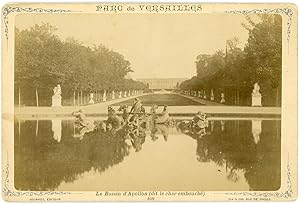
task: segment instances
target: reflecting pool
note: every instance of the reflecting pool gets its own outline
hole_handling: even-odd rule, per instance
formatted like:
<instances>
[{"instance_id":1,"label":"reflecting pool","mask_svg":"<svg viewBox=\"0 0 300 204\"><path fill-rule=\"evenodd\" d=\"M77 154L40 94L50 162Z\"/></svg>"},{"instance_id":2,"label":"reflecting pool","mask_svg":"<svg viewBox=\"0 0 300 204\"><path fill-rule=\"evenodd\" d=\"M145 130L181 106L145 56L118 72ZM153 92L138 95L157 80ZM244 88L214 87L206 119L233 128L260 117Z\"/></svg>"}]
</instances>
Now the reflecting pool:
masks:
<instances>
[{"instance_id":1,"label":"reflecting pool","mask_svg":"<svg viewBox=\"0 0 300 204\"><path fill-rule=\"evenodd\" d=\"M14 138L15 186L18 190L99 191L106 190L168 190L185 191L233 190L237 191L242 190L277 190L280 186L280 160L281 120L254 119L248 120L209 119L209 127L203 130L191 130L183 119L176 119L173 125L154 125L150 127L129 128L125 127L121 129L105 131L101 130L83 130L76 127L74 120L54 118L50 120L15 120ZM101 124L100 120L95 120L95 124Z\"/></svg>"}]
</instances>

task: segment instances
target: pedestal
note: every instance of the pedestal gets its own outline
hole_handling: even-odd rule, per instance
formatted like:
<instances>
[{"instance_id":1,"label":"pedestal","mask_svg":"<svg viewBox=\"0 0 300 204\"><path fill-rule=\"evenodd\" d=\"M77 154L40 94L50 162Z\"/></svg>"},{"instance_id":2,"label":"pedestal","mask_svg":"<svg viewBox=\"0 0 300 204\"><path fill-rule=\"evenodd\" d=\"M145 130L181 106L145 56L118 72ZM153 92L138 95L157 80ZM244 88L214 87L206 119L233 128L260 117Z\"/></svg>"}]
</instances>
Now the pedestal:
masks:
<instances>
[{"instance_id":1,"label":"pedestal","mask_svg":"<svg viewBox=\"0 0 300 204\"><path fill-rule=\"evenodd\" d=\"M59 95L53 95L52 98L52 107L61 107L61 96Z\"/></svg>"},{"instance_id":2,"label":"pedestal","mask_svg":"<svg viewBox=\"0 0 300 204\"><path fill-rule=\"evenodd\" d=\"M261 101L262 98L261 95L252 95L252 106L262 106Z\"/></svg>"}]
</instances>

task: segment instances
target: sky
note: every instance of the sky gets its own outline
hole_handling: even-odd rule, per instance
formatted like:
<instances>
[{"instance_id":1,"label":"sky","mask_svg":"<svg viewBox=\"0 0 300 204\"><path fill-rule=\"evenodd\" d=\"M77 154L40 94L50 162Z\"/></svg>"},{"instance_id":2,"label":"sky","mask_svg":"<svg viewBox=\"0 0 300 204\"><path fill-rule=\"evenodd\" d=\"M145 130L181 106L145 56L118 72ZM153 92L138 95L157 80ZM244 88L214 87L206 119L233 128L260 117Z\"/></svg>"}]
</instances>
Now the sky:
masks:
<instances>
[{"instance_id":1,"label":"sky","mask_svg":"<svg viewBox=\"0 0 300 204\"><path fill-rule=\"evenodd\" d=\"M20 14L16 17L15 26L21 30L29 28L36 24L49 23L58 29L55 33L63 40L70 37L80 41L84 45L91 46L95 44L102 44L109 48L123 55L125 59L129 60L134 71L131 75L134 79L141 78L190 78L196 74L195 59L200 54L212 54L218 50L225 50L226 40L236 37L240 38L242 48L248 38L248 31L242 27L241 23L246 21L244 16L239 14L136 14L102 14Z\"/></svg>"}]
</instances>

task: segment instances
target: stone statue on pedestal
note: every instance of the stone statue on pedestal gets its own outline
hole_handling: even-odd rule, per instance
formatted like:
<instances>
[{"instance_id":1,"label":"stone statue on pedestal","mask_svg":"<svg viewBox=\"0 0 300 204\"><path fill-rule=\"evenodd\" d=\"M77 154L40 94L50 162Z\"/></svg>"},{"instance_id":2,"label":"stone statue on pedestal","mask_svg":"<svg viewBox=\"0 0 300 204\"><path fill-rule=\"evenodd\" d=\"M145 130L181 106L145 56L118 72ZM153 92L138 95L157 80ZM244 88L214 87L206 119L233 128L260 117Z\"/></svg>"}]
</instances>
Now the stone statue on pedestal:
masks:
<instances>
[{"instance_id":1,"label":"stone statue on pedestal","mask_svg":"<svg viewBox=\"0 0 300 204\"><path fill-rule=\"evenodd\" d=\"M260 87L257 82L256 84L255 82L254 87L252 93L252 106L262 106L261 101L262 97L260 91L259 93Z\"/></svg>"},{"instance_id":2,"label":"stone statue on pedestal","mask_svg":"<svg viewBox=\"0 0 300 204\"><path fill-rule=\"evenodd\" d=\"M122 98L122 91L119 91L119 95L118 98Z\"/></svg>"},{"instance_id":3,"label":"stone statue on pedestal","mask_svg":"<svg viewBox=\"0 0 300 204\"><path fill-rule=\"evenodd\" d=\"M90 97L89 104L94 104L95 103L94 100L94 93L90 93Z\"/></svg>"},{"instance_id":4,"label":"stone statue on pedestal","mask_svg":"<svg viewBox=\"0 0 300 204\"><path fill-rule=\"evenodd\" d=\"M214 98L214 93L212 88L211 90L211 95L210 100L212 100L213 102Z\"/></svg>"},{"instance_id":5,"label":"stone statue on pedestal","mask_svg":"<svg viewBox=\"0 0 300 204\"><path fill-rule=\"evenodd\" d=\"M102 101L106 101L107 97L106 99L106 91L104 91L103 96L103 97Z\"/></svg>"},{"instance_id":6,"label":"stone statue on pedestal","mask_svg":"<svg viewBox=\"0 0 300 204\"><path fill-rule=\"evenodd\" d=\"M115 98L115 93L113 89L112 94L112 100L116 99Z\"/></svg>"},{"instance_id":7,"label":"stone statue on pedestal","mask_svg":"<svg viewBox=\"0 0 300 204\"><path fill-rule=\"evenodd\" d=\"M220 103L225 103L225 94L223 93L221 93L221 99Z\"/></svg>"},{"instance_id":8,"label":"stone statue on pedestal","mask_svg":"<svg viewBox=\"0 0 300 204\"><path fill-rule=\"evenodd\" d=\"M53 88L54 95L52 97L52 107L61 107L61 97L62 99L61 94L61 88L59 84L57 86Z\"/></svg>"}]
</instances>

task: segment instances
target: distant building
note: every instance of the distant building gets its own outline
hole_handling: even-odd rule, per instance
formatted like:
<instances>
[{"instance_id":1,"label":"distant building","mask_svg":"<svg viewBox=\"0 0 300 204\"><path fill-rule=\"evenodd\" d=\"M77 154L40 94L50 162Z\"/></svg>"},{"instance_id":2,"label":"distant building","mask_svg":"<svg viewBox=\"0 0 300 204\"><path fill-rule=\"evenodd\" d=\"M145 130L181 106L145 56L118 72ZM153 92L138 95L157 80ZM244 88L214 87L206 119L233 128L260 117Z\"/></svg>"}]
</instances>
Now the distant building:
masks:
<instances>
[{"instance_id":1,"label":"distant building","mask_svg":"<svg viewBox=\"0 0 300 204\"><path fill-rule=\"evenodd\" d=\"M141 78L136 80L142 82L146 85L147 85L149 89L178 89L181 82L182 82L188 79L189 78Z\"/></svg>"}]
</instances>

